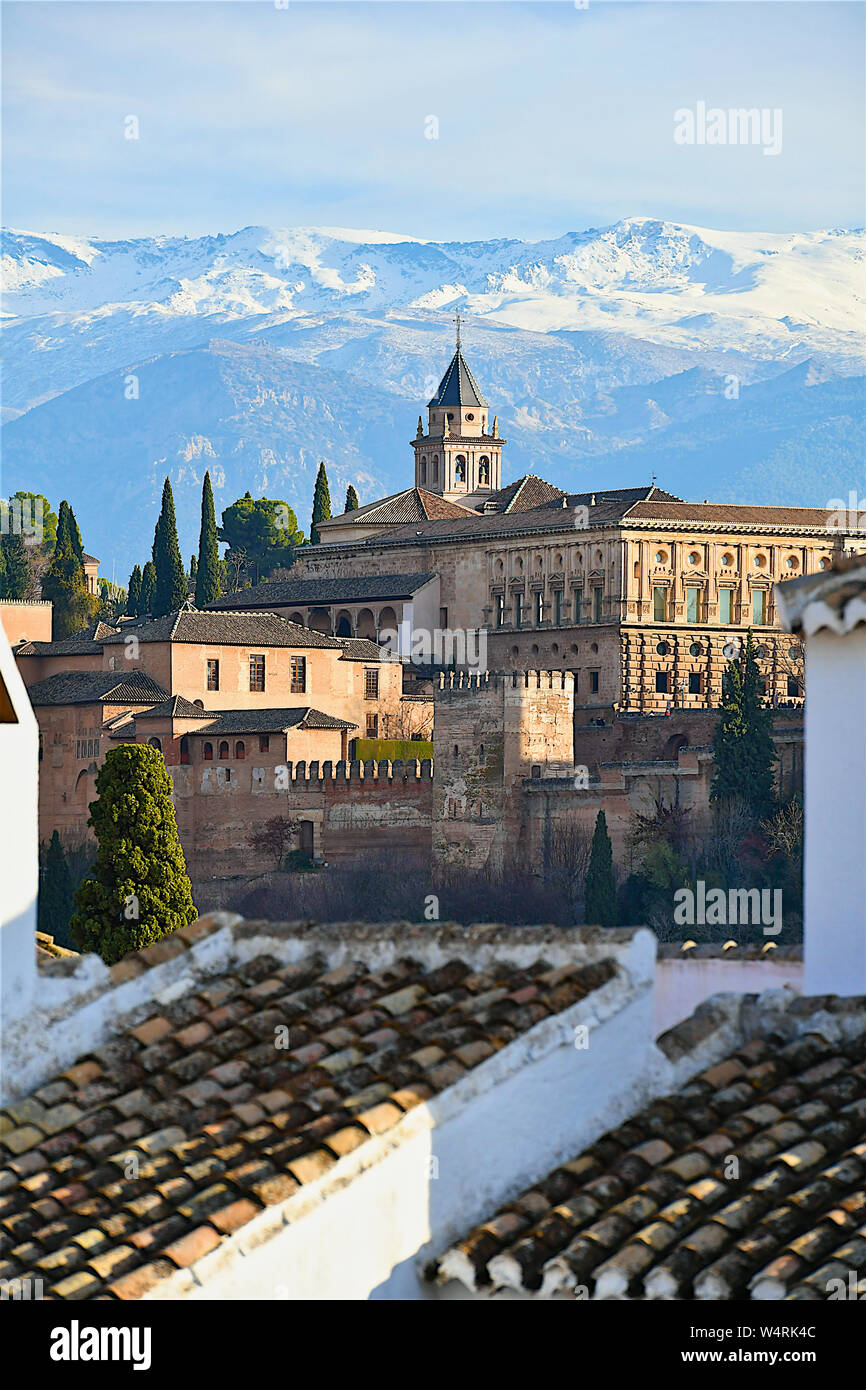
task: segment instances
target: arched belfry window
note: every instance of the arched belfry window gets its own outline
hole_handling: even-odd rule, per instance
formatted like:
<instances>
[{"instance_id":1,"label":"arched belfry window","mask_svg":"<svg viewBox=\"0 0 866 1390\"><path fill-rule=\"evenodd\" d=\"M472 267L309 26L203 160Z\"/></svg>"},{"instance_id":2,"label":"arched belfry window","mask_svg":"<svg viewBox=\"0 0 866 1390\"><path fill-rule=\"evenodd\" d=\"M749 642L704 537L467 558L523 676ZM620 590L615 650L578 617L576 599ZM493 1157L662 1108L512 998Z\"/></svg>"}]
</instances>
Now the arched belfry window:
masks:
<instances>
[{"instance_id":1,"label":"arched belfry window","mask_svg":"<svg viewBox=\"0 0 866 1390\"><path fill-rule=\"evenodd\" d=\"M488 456L484 455L479 459L478 474L478 480L480 485L489 485L490 479L490 468Z\"/></svg>"},{"instance_id":2,"label":"arched belfry window","mask_svg":"<svg viewBox=\"0 0 866 1390\"><path fill-rule=\"evenodd\" d=\"M457 482L466 482L466 458L462 455L457 455L455 462L455 477Z\"/></svg>"},{"instance_id":3,"label":"arched belfry window","mask_svg":"<svg viewBox=\"0 0 866 1390\"><path fill-rule=\"evenodd\" d=\"M421 485L425 485L427 481L427 463L425 458L420 459L419 472L419 480Z\"/></svg>"}]
</instances>

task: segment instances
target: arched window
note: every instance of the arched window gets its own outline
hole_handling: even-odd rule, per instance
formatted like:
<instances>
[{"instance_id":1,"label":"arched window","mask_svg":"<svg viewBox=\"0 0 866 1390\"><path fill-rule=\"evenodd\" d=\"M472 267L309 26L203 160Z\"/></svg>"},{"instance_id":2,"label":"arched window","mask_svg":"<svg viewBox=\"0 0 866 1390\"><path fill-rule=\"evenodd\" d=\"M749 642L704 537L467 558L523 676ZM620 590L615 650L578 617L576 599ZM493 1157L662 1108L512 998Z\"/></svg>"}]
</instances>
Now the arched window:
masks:
<instances>
[{"instance_id":1,"label":"arched window","mask_svg":"<svg viewBox=\"0 0 866 1390\"><path fill-rule=\"evenodd\" d=\"M466 482L466 458L462 455L458 455L455 461L455 477L457 482Z\"/></svg>"},{"instance_id":2,"label":"arched window","mask_svg":"<svg viewBox=\"0 0 866 1390\"><path fill-rule=\"evenodd\" d=\"M187 736L182 736L180 740L180 763L188 765L191 761L189 740Z\"/></svg>"},{"instance_id":3,"label":"arched window","mask_svg":"<svg viewBox=\"0 0 866 1390\"><path fill-rule=\"evenodd\" d=\"M148 745L161 751L161 741L158 737L154 736L148 740Z\"/></svg>"},{"instance_id":4,"label":"arched window","mask_svg":"<svg viewBox=\"0 0 866 1390\"><path fill-rule=\"evenodd\" d=\"M487 456L482 456L479 461L478 476L479 485L489 485L490 475L489 460Z\"/></svg>"},{"instance_id":5,"label":"arched window","mask_svg":"<svg viewBox=\"0 0 866 1390\"><path fill-rule=\"evenodd\" d=\"M438 480L438 455L434 455L432 459L431 474L431 479L435 484Z\"/></svg>"},{"instance_id":6,"label":"arched window","mask_svg":"<svg viewBox=\"0 0 866 1390\"><path fill-rule=\"evenodd\" d=\"M237 740L235 746L235 756L237 760L245 760L245 744L243 740Z\"/></svg>"},{"instance_id":7,"label":"arched window","mask_svg":"<svg viewBox=\"0 0 866 1390\"><path fill-rule=\"evenodd\" d=\"M209 761L213 760L213 744L207 740L203 746L203 760Z\"/></svg>"},{"instance_id":8,"label":"arched window","mask_svg":"<svg viewBox=\"0 0 866 1390\"><path fill-rule=\"evenodd\" d=\"M425 485L427 480L427 463L425 458L422 458L420 462L419 473L419 480L421 485Z\"/></svg>"},{"instance_id":9,"label":"arched window","mask_svg":"<svg viewBox=\"0 0 866 1390\"><path fill-rule=\"evenodd\" d=\"M224 740L219 743L219 750L218 755L220 760L227 760L229 757L229 746L228 741Z\"/></svg>"},{"instance_id":10,"label":"arched window","mask_svg":"<svg viewBox=\"0 0 866 1390\"><path fill-rule=\"evenodd\" d=\"M193 703L197 708L203 709L204 707L203 701L197 698Z\"/></svg>"}]
</instances>

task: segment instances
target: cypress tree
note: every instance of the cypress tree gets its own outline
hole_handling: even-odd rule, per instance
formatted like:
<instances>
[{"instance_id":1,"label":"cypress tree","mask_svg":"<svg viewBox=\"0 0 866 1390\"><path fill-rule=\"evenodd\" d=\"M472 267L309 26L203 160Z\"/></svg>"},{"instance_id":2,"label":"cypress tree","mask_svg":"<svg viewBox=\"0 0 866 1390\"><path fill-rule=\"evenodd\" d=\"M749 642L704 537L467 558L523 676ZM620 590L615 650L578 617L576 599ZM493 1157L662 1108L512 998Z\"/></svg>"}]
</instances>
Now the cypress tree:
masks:
<instances>
[{"instance_id":1,"label":"cypress tree","mask_svg":"<svg viewBox=\"0 0 866 1390\"><path fill-rule=\"evenodd\" d=\"M192 587L194 588L197 575L197 558L195 553L193 553L190 558L190 566L189 575Z\"/></svg>"},{"instance_id":2,"label":"cypress tree","mask_svg":"<svg viewBox=\"0 0 866 1390\"><path fill-rule=\"evenodd\" d=\"M64 540L68 539L74 553L83 569L83 545L79 529L71 507L65 500L60 503L57 526L55 547Z\"/></svg>"},{"instance_id":3,"label":"cypress tree","mask_svg":"<svg viewBox=\"0 0 866 1390\"><path fill-rule=\"evenodd\" d=\"M145 565L142 574L141 588L138 612L139 616L153 616L156 579L156 570L152 561L148 561Z\"/></svg>"},{"instance_id":4,"label":"cypress tree","mask_svg":"<svg viewBox=\"0 0 866 1390\"><path fill-rule=\"evenodd\" d=\"M331 508L329 488L324 462L321 461L316 479L312 514L310 542L315 545L320 543L318 528L319 523L331 518Z\"/></svg>"},{"instance_id":5,"label":"cypress tree","mask_svg":"<svg viewBox=\"0 0 866 1390\"><path fill-rule=\"evenodd\" d=\"M198 562L196 575L195 602L197 608L202 609L219 598L221 591L219 555L212 488L208 471L203 479L201 510L201 521Z\"/></svg>"},{"instance_id":6,"label":"cypress tree","mask_svg":"<svg viewBox=\"0 0 866 1390\"><path fill-rule=\"evenodd\" d=\"M773 738L772 710L762 708L759 690L760 675L754 653L753 635L750 628L744 650L729 663L723 677L722 705L713 740L714 770L710 796L722 812L735 801L743 802L756 822L769 817L774 807L774 765L777 760Z\"/></svg>"},{"instance_id":7,"label":"cypress tree","mask_svg":"<svg viewBox=\"0 0 866 1390\"><path fill-rule=\"evenodd\" d=\"M131 616L138 616L140 611L140 604L142 584L142 574L139 565L135 565L129 579L127 601L127 614Z\"/></svg>"},{"instance_id":8,"label":"cypress tree","mask_svg":"<svg viewBox=\"0 0 866 1390\"><path fill-rule=\"evenodd\" d=\"M73 548L74 544L68 522L64 522L63 530L58 520L58 530L54 553L50 566L42 581L42 597L53 602L52 635L55 641L71 635L89 624L93 617L97 606L96 602L87 591L82 564Z\"/></svg>"},{"instance_id":9,"label":"cypress tree","mask_svg":"<svg viewBox=\"0 0 866 1390\"><path fill-rule=\"evenodd\" d=\"M585 883L585 907L584 916L587 924L607 927L616 925L616 889L612 858L612 848L607 829L605 811L598 811L591 849L590 860Z\"/></svg>"},{"instance_id":10,"label":"cypress tree","mask_svg":"<svg viewBox=\"0 0 866 1390\"><path fill-rule=\"evenodd\" d=\"M165 478L160 515L156 524L153 548L153 560L156 571L156 579L152 615L158 617L181 608L188 598L187 580L183 565L178 541L173 496L169 479Z\"/></svg>"},{"instance_id":11,"label":"cypress tree","mask_svg":"<svg viewBox=\"0 0 866 1390\"><path fill-rule=\"evenodd\" d=\"M4 599L9 597L7 590L7 575L5 557L5 551L2 539L0 537L0 599Z\"/></svg>"},{"instance_id":12,"label":"cypress tree","mask_svg":"<svg viewBox=\"0 0 866 1390\"><path fill-rule=\"evenodd\" d=\"M96 950L107 964L114 964L129 952L150 945L195 920L196 914L171 800L171 782L160 750L141 744L128 744L109 750L96 778L97 799L91 803L88 823L94 829L98 845L95 863L75 894L76 911L69 925L78 950Z\"/></svg>"},{"instance_id":13,"label":"cypress tree","mask_svg":"<svg viewBox=\"0 0 866 1390\"><path fill-rule=\"evenodd\" d=\"M30 575L24 536L17 532L7 534L2 536L2 547L4 554L5 584L5 597L9 599L25 599Z\"/></svg>"},{"instance_id":14,"label":"cypress tree","mask_svg":"<svg viewBox=\"0 0 866 1390\"><path fill-rule=\"evenodd\" d=\"M73 907L73 888L71 876L59 835L55 828L48 847L40 883L38 902L38 930L53 937L59 946L66 944L67 930Z\"/></svg>"},{"instance_id":15,"label":"cypress tree","mask_svg":"<svg viewBox=\"0 0 866 1390\"><path fill-rule=\"evenodd\" d=\"M347 489L344 512L354 511L359 509L359 498L353 485L349 485Z\"/></svg>"}]
</instances>

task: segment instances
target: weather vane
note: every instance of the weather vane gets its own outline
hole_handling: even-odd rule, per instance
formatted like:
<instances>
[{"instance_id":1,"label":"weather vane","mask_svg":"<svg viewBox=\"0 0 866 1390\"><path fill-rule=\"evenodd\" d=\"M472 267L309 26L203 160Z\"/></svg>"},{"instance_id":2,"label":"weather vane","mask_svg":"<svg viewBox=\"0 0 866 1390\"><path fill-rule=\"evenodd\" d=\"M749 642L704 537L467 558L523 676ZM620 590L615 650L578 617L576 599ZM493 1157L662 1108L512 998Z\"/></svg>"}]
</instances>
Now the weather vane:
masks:
<instances>
[{"instance_id":1,"label":"weather vane","mask_svg":"<svg viewBox=\"0 0 866 1390\"><path fill-rule=\"evenodd\" d=\"M461 336L460 332L461 324L461 318L458 310L455 316L456 328L456 346L459 351L461 345Z\"/></svg>"}]
</instances>

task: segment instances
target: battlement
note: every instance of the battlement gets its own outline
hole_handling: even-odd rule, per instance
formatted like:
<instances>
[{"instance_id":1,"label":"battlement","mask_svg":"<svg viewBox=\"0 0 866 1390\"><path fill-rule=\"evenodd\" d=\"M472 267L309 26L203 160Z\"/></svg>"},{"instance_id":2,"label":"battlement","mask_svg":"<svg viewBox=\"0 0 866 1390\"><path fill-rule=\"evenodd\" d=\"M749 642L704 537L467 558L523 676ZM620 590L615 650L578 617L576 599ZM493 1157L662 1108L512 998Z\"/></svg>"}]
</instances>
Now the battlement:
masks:
<instances>
[{"instance_id":1,"label":"battlement","mask_svg":"<svg viewBox=\"0 0 866 1390\"><path fill-rule=\"evenodd\" d=\"M408 760L380 761L340 760L336 762L301 761L286 764L289 779L295 787L299 782L319 788L322 783L384 784L429 781L433 778L433 759Z\"/></svg>"},{"instance_id":2,"label":"battlement","mask_svg":"<svg viewBox=\"0 0 866 1390\"><path fill-rule=\"evenodd\" d=\"M434 695L503 689L525 689L574 692L574 676L572 672L557 670L523 670L519 671L486 671L482 672L460 671L440 673L434 687Z\"/></svg>"}]
</instances>

